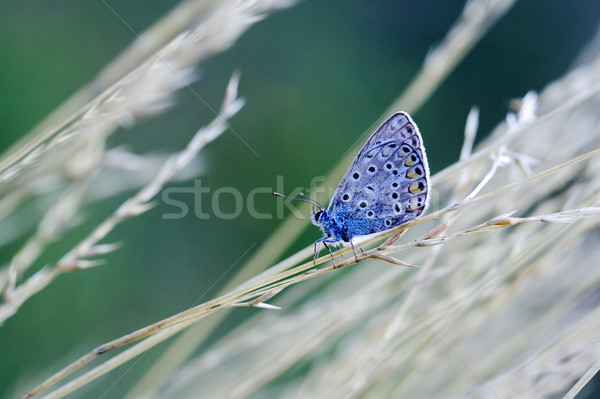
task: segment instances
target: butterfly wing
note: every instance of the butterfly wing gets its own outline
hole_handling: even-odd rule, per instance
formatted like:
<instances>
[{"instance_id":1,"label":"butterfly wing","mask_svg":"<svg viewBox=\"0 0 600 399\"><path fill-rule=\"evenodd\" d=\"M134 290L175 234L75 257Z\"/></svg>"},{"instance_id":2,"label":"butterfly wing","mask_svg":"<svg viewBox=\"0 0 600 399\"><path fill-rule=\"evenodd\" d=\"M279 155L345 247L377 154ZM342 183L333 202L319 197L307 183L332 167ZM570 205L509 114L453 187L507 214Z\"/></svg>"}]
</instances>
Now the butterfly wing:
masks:
<instances>
[{"instance_id":1,"label":"butterfly wing","mask_svg":"<svg viewBox=\"0 0 600 399\"><path fill-rule=\"evenodd\" d=\"M371 234L397 227L421 215L427 207L429 200L429 168L419 129L408 113L400 112L393 115L374 132L360 151L341 181L333 196L327 211L338 223L346 228L348 237Z\"/></svg>"}]
</instances>

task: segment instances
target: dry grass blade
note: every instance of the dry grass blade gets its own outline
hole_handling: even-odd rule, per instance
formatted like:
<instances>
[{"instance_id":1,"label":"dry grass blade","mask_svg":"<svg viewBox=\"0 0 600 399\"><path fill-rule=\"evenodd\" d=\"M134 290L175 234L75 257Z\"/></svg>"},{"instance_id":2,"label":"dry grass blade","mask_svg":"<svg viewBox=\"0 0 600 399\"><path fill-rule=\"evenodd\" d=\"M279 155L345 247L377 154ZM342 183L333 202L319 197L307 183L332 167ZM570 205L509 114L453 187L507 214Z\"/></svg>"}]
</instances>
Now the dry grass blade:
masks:
<instances>
[{"instance_id":1,"label":"dry grass blade","mask_svg":"<svg viewBox=\"0 0 600 399\"><path fill-rule=\"evenodd\" d=\"M517 114L510 113L489 138L472 150L478 127L478 111L474 108L467 118L463 148L458 162L432 178L436 202L429 214L370 240L356 260L349 247L335 252L335 268L328 253L313 263L311 245L264 271L292 242L302 228L286 230L297 221L286 222L253 258L250 271L242 271L219 297L96 347L31 390L25 397L33 397L55 388L44 397L59 398L70 394L186 329L176 348L184 354L162 360L128 395L145 399L167 397L400 397L527 398L557 395L581 377L566 397L572 397L600 367L599 257L600 206L600 124L598 120L600 57L578 67L539 94L527 93ZM0 181L10 188L30 176L35 182L53 172L74 179L64 192L73 210L58 203L49 210L34 236L13 259L13 264L0 277L6 301L0 306L0 323L15 313L24 302L64 272L97 266L99 261L88 258L114 251L118 244L100 244L116 225L149 209L161 187L227 128L227 122L244 104L237 96L238 73L231 79L220 113L210 125L196 133L184 150L166 160L155 176L53 266L46 266L19 284L19 277L31 265L45 245L60 234L59 226L71 224L82 202L80 194L106 157L105 140L118 125L132 123L147 112L156 113L168 105L169 94L193 77L191 66L205 54L227 48L242 31L279 3L266 1L221 3L204 26L170 40L155 57L121 79L27 150L0 166ZM397 104L412 111L428 97L452 68L514 1L471 0L443 43L429 54L419 77ZM232 308L287 309L281 312L259 311L185 364L181 364ZM0 214L7 214L32 193L25 188L0 201ZM43 161L55 151L75 157L85 168L74 168L72 162ZM89 124L95 126L87 136L80 130ZM164 86L150 80L157 71Z\"/></svg>"},{"instance_id":2,"label":"dry grass blade","mask_svg":"<svg viewBox=\"0 0 600 399\"><path fill-rule=\"evenodd\" d=\"M384 113L388 115L399 110L416 111L468 52L485 34L514 4L515 0L490 1L486 0L468 1L459 18L441 44L435 49L431 51L421 72L414 80L407 91ZM270 237L246 264L245 268L236 275L225 289L231 289L251 276L262 272L267 264L275 262L300 235L306 225L294 218L288 218ZM170 371L175 369L175 365L183 363L192 350L191 341L198 347L209 333L209 329L200 326L181 335L181 344L175 343L172 349L164 355L164 362L159 361L143 380L132 391L133 397L157 388L159 382L168 377ZM323 185L332 187L337 183L363 142L358 140L355 145L329 174ZM275 270L283 270L298 262L286 260L267 273L275 273ZM383 121L384 116L364 134L371 131ZM298 253L296 257L301 258L305 255ZM216 321L213 326L219 325Z\"/></svg>"},{"instance_id":3,"label":"dry grass blade","mask_svg":"<svg viewBox=\"0 0 600 399\"><path fill-rule=\"evenodd\" d=\"M185 166L206 144L211 142L226 130L226 120L236 114L241 108L244 102L236 97L238 76L234 76L229 86L222 110L215 120L208 126L199 130L194 136L186 148L178 154L170 158L165 164L154 180L144 187L134 196L122 204L111 217L107 219L71 251L63 257L57 266L52 269L42 269L46 272L45 279L35 275L35 282L27 281L24 286L28 289L19 296L26 298L28 293L34 294L51 282L52 278L65 271L81 267L82 258L89 256L97 251L96 243L103 238L119 223L129 217L135 216L145 209L148 203L158 191L177 171ZM172 329L175 325L189 322L192 315L197 318L221 306L217 304L196 308L132 333L124 337L101 346L51 377L27 394L25 397L33 397L91 361L96 357L107 352L161 331ZM90 372L62 388L55 395L62 396L64 392L68 392L84 385L92 379L101 375L120 364L118 360L112 359L109 364L105 364L98 373ZM10 301L5 305L14 312L14 306ZM179 330L174 329L172 333L163 335L164 340ZM140 354L134 350L129 350L126 355ZM162 340L153 340L155 345ZM25 300L21 298L19 305ZM263 301L269 299L265 297Z\"/></svg>"},{"instance_id":4,"label":"dry grass blade","mask_svg":"<svg viewBox=\"0 0 600 399\"><path fill-rule=\"evenodd\" d=\"M589 369L573 387L567 393L562 399L574 399L575 397L581 390L600 370L600 360L597 360Z\"/></svg>"},{"instance_id":5,"label":"dry grass blade","mask_svg":"<svg viewBox=\"0 0 600 399\"><path fill-rule=\"evenodd\" d=\"M29 199L49 180L55 180L55 190L65 192L46 213L32 237L13 258L9 267L0 270L0 285L5 301L0 306L0 324L16 312L27 299L53 281L56 276L64 272L93 267L100 263L83 258L105 253L114 247L96 246L115 226L124 220L144 213L155 205L149 201L173 175L190 162L201 147L218 136L227 126L226 120L238 111L242 103L237 97L238 73L232 78L218 120L214 121L205 133L196 135L187 150L168 160L148 184L116 211L59 261L56 267L42 267L26 281L19 284L19 279L39 257L50 243L61 238L63 233L78 222L77 218L83 205L82 197L96 177L103 172L107 156L106 139L120 126L133 124L138 120L163 111L171 104L173 93L195 79L194 67L198 62L228 48L243 32L269 12L290 5L289 1L264 0L245 4L234 1L215 3L210 13L192 0L181 6L187 10L184 20L190 24L179 25L182 30L178 35L171 31L168 41L163 35L162 47L148 48L149 59L137 64L133 70L110 70L112 83L102 93L46 129L10 151L0 163L0 221ZM146 45L151 45L140 37L140 41Z\"/></svg>"},{"instance_id":6,"label":"dry grass blade","mask_svg":"<svg viewBox=\"0 0 600 399\"><path fill-rule=\"evenodd\" d=\"M44 154L66 140L70 141L88 131L87 126L98 127L103 122L117 124L128 124L143 116L160 111L171 103L170 94L194 79L194 67L197 63L229 48L248 28L271 12L292 5L292 0L263 0L250 2L187 0L178 5L165 17L147 31L138 35L138 40L100 74L90 85L74 95L59 110L14 148L0 158L0 184L15 178ZM109 124L105 129L114 130L114 125Z\"/></svg>"},{"instance_id":7,"label":"dry grass blade","mask_svg":"<svg viewBox=\"0 0 600 399\"><path fill-rule=\"evenodd\" d=\"M108 349L120 346L131 341L132 337L143 337L151 333L163 332L160 337L149 339L121 355L91 371L73 382L68 389L73 389L115 367L132 356L138 354L159 342L207 314L208 312L233 306L243 306L254 305L268 299L285 287L316 277L332 270L331 267L308 273L297 274L312 266L309 261L307 264L256 282L252 286L248 285L225 296L200 306L168 320L163 321L124 338L117 343L110 343L101 347L103 352ZM474 233L486 231L489 226L496 228L508 227L516 224L535 221L540 222L573 220L577 217L582 218L598 215L600 208L592 207L586 207L581 209L525 218L517 218L511 217L507 214L475 227L446 236L455 238ZM395 317L394 328L389 327L386 334L387 340L397 337L402 328L401 318ZM375 250L383 253L422 245L417 240L407 246L383 247ZM240 387L256 389L256 380L250 385L231 384L236 387L236 396L246 391ZM435 328L426 319L421 319L423 323L435 337ZM422 289L432 281L421 277L417 289ZM361 383L353 386L353 390L361 390L368 387ZM360 256L381 257L378 253L371 256L368 252ZM377 371L376 367L369 370L367 375ZM378 357L378 361L384 361L388 356ZM447 348L451 349L448 342L442 341ZM243 302L253 297L257 298L250 302ZM417 291L414 288L411 292L415 295ZM274 370L271 366L266 370ZM348 259L351 264L354 259ZM436 239L431 237L427 240ZM467 366L467 361L463 360Z\"/></svg>"},{"instance_id":8,"label":"dry grass blade","mask_svg":"<svg viewBox=\"0 0 600 399\"><path fill-rule=\"evenodd\" d=\"M405 92L385 113L388 114L400 109L412 112L420 107L429 96L438 88L441 83L453 69L479 40L516 2L515 0L471 0L466 2L465 7L460 17L451 28L442 42L437 46L431 49L427 56L420 72Z\"/></svg>"},{"instance_id":9,"label":"dry grass blade","mask_svg":"<svg viewBox=\"0 0 600 399\"><path fill-rule=\"evenodd\" d=\"M60 259L56 266L43 268L18 287L11 287L4 303L0 305L0 323L15 313L20 306L30 297L41 290L49 284L59 275L65 272L92 267L101 264L97 261L89 261L84 258L114 249L114 246L98 246L98 242L113 230L115 226L127 219L139 215L154 206L150 201L156 194L177 172L187 165L204 146L214 140L227 129L226 120L236 114L244 104L243 100L236 98L238 77L236 74L232 79L233 84L229 86L224 105L221 112L211 124L197 132L184 150L168 159L154 179L145 186L135 195L127 200L110 216L99 225L84 239Z\"/></svg>"},{"instance_id":10,"label":"dry grass blade","mask_svg":"<svg viewBox=\"0 0 600 399\"><path fill-rule=\"evenodd\" d=\"M439 197L450 205L412 223L406 237L423 228L420 238L399 245L391 243L359 254L363 264L329 278L325 275L332 267L314 270L309 263L276 274L266 273L243 286L258 296L275 287L288 287L276 305L294 308L293 315L265 313L256 316L177 372L160 388L161 395L191 397L193 392L220 397L277 396L292 392L303 397L376 396L413 398L432 397L539 397L564 390L596 360L600 318L595 306L599 282L597 234L600 228L600 178L596 172L600 164L600 127L597 122L598 85L588 84L590 91L573 94L572 85L579 87L600 74L600 59L579 68L540 94L524 99L525 110L518 115L509 115L505 124L475 152L433 178ZM380 266L372 258L385 257L423 266L417 269ZM314 290L311 283L289 286L318 276L328 281L327 290ZM338 266L355 263L348 249L335 252ZM506 150L489 160L504 145ZM308 247L300 254L310 256ZM466 172L468 178L458 185Z\"/></svg>"}]
</instances>

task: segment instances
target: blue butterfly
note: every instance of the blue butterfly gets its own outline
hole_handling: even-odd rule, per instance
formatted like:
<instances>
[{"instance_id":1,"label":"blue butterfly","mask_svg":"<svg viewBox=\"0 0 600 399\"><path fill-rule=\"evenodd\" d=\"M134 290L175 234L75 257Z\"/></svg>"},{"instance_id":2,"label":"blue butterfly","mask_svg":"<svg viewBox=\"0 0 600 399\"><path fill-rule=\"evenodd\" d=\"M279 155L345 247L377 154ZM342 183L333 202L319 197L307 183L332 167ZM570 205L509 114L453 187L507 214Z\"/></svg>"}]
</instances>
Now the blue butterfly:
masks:
<instances>
[{"instance_id":1,"label":"blue butterfly","mask_svg":"<svg viewBox=\"0 0 600 399\"><path fill-rule=\"evenodd\" d=\"M311 222L321 228L324 236L315 242L315 260L320 250L321 242L334 258L329 245L350 244L358 261L353 241L362 241L371 235L395 228L420 216L428 206L430 186L428 162L418 127L406 112L398 112L385 121L369 138L352 163L337 188L327 209L315 201L307 199L298 199L311 203L320 209L311 213Z\"/></svg>"}]
</instances>

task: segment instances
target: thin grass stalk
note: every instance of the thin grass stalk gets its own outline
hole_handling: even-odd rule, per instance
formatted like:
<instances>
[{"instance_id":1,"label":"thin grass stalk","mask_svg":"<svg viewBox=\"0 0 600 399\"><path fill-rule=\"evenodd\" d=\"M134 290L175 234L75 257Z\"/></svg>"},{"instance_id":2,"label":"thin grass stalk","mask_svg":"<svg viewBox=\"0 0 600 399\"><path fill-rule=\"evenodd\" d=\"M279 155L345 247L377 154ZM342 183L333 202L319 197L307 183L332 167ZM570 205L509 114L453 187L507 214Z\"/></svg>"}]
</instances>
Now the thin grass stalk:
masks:
<instances>
[{"instance_id":1,"label":"thin grass stalk","mask_svg":"<svg viewBox=\"0 0 600 399\"><path fill-rule=\"evenodd\" d=\"M455 165L433 178L442 197L456 198L456 179L467 173L474 190L480 193L463 201L448 201L452 205L419 219L409 230L436 223L412 241L366 250L362 267L354 267L330 281L327 291L314 292L304 275L290 275L284 284L295 279L306 281L275 301L278 305L294 309L293 315L263 313L245 323L169 379L159 392L186 397L194 392L231 397L292 393L301 397L359 396L372 397L538 397L559 391L588 370L597 358L598 318L592 302L600 279L595 260L599 256L596 237L600 224L600 182L595 171L599 165L600 135L596 115L598 96L597 85L580 84L598 74L598 61L579 67L544 91L531 109L545 110L542 115L508 116L506 124L460 167ZM419 266L433 259L434 265L426 275L411 280L409 270L367 260L371 255L399 257L404 262ZM495 162L487 159L502 146L508 146L495 160L502 163L486 186L474 189ZM296 374L290 370L310 361L309 371ZM412 300L403 317L396 319L410 293ZM570 84L592 88L572 95ZM268 278L266 288L283 286L274 278ZM528 311L527 305L534 303L543 311ZM443 219L440 230L440 216L453 214L452 220ZM561 84L563 98L555 97ZM346 249L334 254L350 254ZM524 165L534 171L530 176ZM338 267L346 264L336 259ZM309 256L308 246L302 253Z\"/></svg>"},{"instance_id":2,"label":"thin grass stalk","mask_svg":"<svg viewBox=\"0 0 600 399\"><path fill-rule=\"evenodd\" d=\"M0 197L0 215L8 215L35 193L35 188L49 178L62 181L61 190L71 185L73 193L81 193L89 180L101 171L106 154L105 141L119 126L132 124L145 117L164 111L172 102L173 93L193 80L195 76L193 67L199 62L231 46L244 31L271 11L290 5L289 1L264 0L248 3L233 1L222 2L205 17L157 50L151 49L151 57L127 73L107 88L100 94L42 133L33 133L33 137L9 151L0 166L0 193L5 193L7 197ZM84 259L91 256L103 254L115 249L116 245L97 245L116 225L124 220L141 214L152 206L149 200L165 182L174 177L174 173L190 162L193 151L188 151L186 159L180 159L161 169L153 181L94 230L89 237L61 259L56 267L44 266L26 281L19 283L21 277L50 243L60 238L68 226L76 225L77 211L83 203L74 196L62 196L46 213L36 232L14 257L9 267L0 270L0 286L5 300L0 306L0 324L16 312L26 300L49 284L61 273L97 266L100 261ZM219 123L226 127L224 120L229 115L222 115ZM231 109L240 104L228 104Z\"/></svg>"},{"instance_id":3,"label":"thin grass stalk","mask_svg":"<svg viewBox=\"0 0 600 399\"><path fill-rule=\"evenodd\" d=\"M385 119L385 115L389 115L398 110L405 110L410 113L415 112L462 60L470 50L485 34L514 4L514 0L476 0L467 2L463 11L440 45L430 52L420 71L403 95L390 106L384 115L361 136L364 136ZM162 356L163 360L159 360L147 374L130 392L129 397L135 397L156 387L197 348L218 324L216 317L212 323L212 329L204 325L199 325L183 333ZM263 271L266 265L274 263L300 235L306 227L306 223L290 217L283 222L252 256L246 264L221 291L222 293L232 289L246 279ZM328 174L323 186L330 187L335 185L362 144L359 139L340 161ZM280 270L287 268L286 264L280 263ZM224 318L226 314L221 314L219 318ZM307 207L301 207L305 213ZM304 253L309 253L307 248Z\"/></svg>"},{"instance_id":4,"label":"thin grass stalk","mask_svg":"<svg viewBox=\"0 0 600 399\"><path fill-rule=\"evenodd\" d=\"M336 266L331 266L316 270L310 261L303 265L264 279L253 286L248 286L217 299L127 335L120 339L103 345L66 368L31 392L27 397L32 397L39 392L62 379L97 356L150 335L159 335L155 338L147 340L97 367L49 395L49 397L60 397L84 385L163 341L192 323L200 320L214 310L242 306L256 306L280 292L283 288L329 273L334 270L356 262L352 257ZM587 218L600 215L600 207L590 207L571 211L565 211L554 214L536 216L527 218L501 217L460 232L413 241L409 244L386 247L379 247L361 254L359 260L371 257L371 252L396 253L402 249L447 243L452 238L457 238L465 235L488 231L490 227L494 229L501 229L527 222L562 223L575 221L579 218ZM251 390L258 389L261 380L253 379L253 384L246 387ZM263 371L272 371L273 367L262 367ZM388 328L386 335L393 336L393 331ZM247 385L240 383L236 383L236 389ZM456 209L452 206L445 209L449 211ZM299 275L310 267L311 271ZM405 297L404 301L408 304L409 297ZM358 389L355 379L354 390ZM396 320L393 324L398 325L400 321ZM427 243L434 239L434 244ZM248 302L254 297L255 301ZM502 192L499 188L496 192ZM434 312L440 314L444 312Z\"/></svg>"}]
</instances>

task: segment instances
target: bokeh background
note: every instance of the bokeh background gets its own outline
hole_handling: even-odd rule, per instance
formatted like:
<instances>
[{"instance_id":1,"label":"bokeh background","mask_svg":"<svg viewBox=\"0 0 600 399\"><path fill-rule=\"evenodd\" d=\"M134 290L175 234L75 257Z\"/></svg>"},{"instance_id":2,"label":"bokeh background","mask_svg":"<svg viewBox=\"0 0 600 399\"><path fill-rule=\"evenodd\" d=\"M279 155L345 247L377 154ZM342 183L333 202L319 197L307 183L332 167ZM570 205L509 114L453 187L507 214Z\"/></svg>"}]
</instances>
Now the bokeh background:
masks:
<instances>
[{"instance_id":1,"label":"bokeh background","mask_svg":"<svg viewBox=\"0 0 600 399\"><path fill-rule=\"evenodd\" d=\"M408 85L418 71L429 49L442 39L463 8L464 1L443 1L378 1L301 2L254 25L233 48L201 64L193 90L182 88L170 110L111 136L110 146L122 145L139 154L172 152L182 148L200 126L210 122L219 106L228 80L234 70L241 70L240 94L248 100L246 106L230 123L246 144L230 131L201 152L201 185L212 190L201 199L205 211L210 211L212 194L221 187L233 187L244 195L259 186L290 192L297 187L307 187L315 176L324 176ZM38 381L98 345L211 298L227 279L226 270L233 264L242 264L281 221L275 217L276 199L267 194L256 196L256 210L274 216L270 219L254 219L245 208L238 218L198 220L192 213L183 219L165 220L162 215L176 210L161 202L147 214L123 223L107 239L124 243L122 248L108 256L104 266L63 276L30 300L0 328L0 396L13 397L27 381ZM88 82L142 31L175 5L170 1L108 2L85 2L5 1L0 6L0 127L0 150L5 151L80 87ZM413 117L423 134L433 174L458 159L466 115L474 104L480 107L480 133L483 137L505 116L511 100L531 90L539 90L565 73L596 33L600 19L600 7L594 1L519 1L462 62L433 96ZM57 260L133 192L125 192L86 209L80 224L44 254L37 268ZM161 351L159 346L125 372L120 368L108 378L116 383L108 396L120 397ZM0 260L5 265L28 237L4 231ZM321 233L311 227L287 254L311 244ZM253 311L235 311L211 340ZM81 392L82 397L98 397L106 388L102 379ZM41 215L34 211L22 221L33 228ZM189 195L179 196L191 209L199 204ZM223 197L222 211L233 212L234 204ZM194 187L191 179L171 187ZM285 185L277 187L278 175Z\"/></svg>"}]
</instances>

